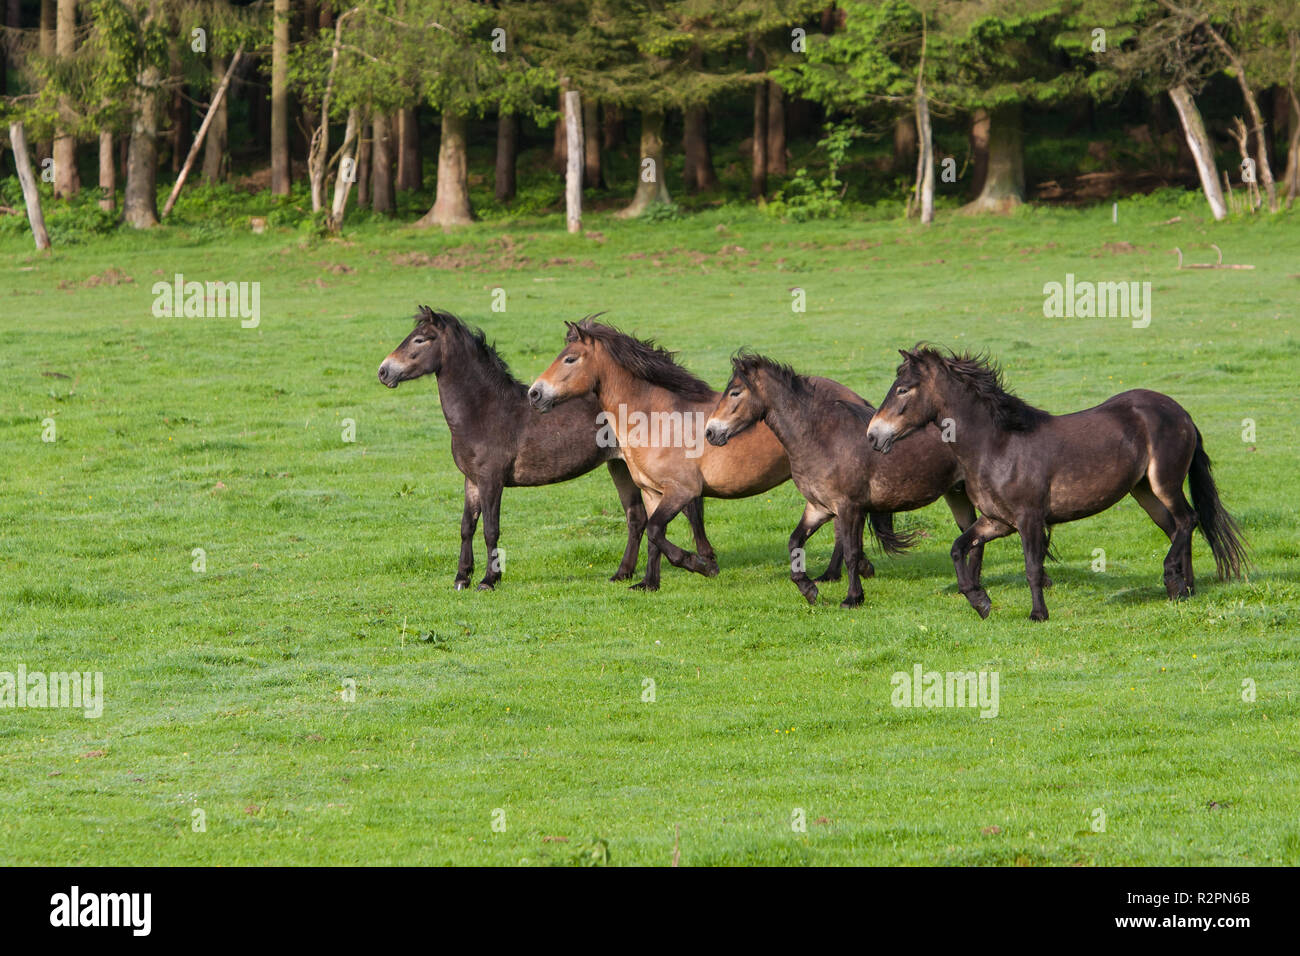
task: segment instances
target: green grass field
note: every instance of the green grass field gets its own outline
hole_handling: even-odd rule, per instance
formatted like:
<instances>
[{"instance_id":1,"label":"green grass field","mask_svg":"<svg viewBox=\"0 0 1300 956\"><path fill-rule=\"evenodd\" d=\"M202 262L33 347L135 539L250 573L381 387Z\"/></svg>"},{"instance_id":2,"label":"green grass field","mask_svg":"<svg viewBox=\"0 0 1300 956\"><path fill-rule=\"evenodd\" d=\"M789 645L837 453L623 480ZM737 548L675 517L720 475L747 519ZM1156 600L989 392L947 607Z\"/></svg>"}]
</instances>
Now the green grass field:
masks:
<instances>
[{"instance_id":1,"label":"green grass field","mask_svg":"<svg viewBox=\"0 0 1300 956\"><path fill-rule=\"evenodd\" d=\"M726 864L1300 864L1300 606L1297 216L1207 226L1199 209L1144 202L1080 211L1032 210L1010 219L943 218L930 230L898 221L789 224L726 208L656 225L590 216L587 236L566 237L556 217L442 233L368 224L340 242L303 241L297 233L120 235L38 256L16 237L0 243L0 562L0 669L103 671L103 717L66 709L0 709L0 862L11 864L646 864ZM1174 606L1160 584L1166 540L1131 499L1098 517L1056 529L1049 623L1032 624L1018 538L991 544L984 567L994 613L982 623L956 590L948 549L956 532L942 502L898 521L927 535L911 556L879 558L861 610L839 609L846 583L823 585L822 603L810 608L789 582L785 540L803 505L793 486L705 509L723 573L711 580L665 566L663 591L648 596L607 581L624 546L623 516L604 470L559 487L506 490L502 512L505 581L494 593L453 592L462 493L432 378L385 390L374 370L406 333L417 302L449 309L486 328L522 380L531 381L562 347L563 320L608 309L608 321L677 349L688 366L721 388L734 349L744 344L882 399L902 347L920 340L993 352L1019 395L1054 412L1076 410L1138 385L1172 394L1202 429L1224 500L1251 537L1257 566L1247 582L1217 583L1205 540L1195 539L1199 594ZM1096 281L1151 281L1155 304L1149 329L1123 319L1044 319L1042 285L1070 274ZM174 276L262 283L259 328L228 318L155 318L151 285ZM919 665L935 671L997 671L1001 711L893 708L890 677ZM1175 245L1192 261L1214 261L1210 241L1255 271L1175 271ZM829 527L809 545L813 566L830 554ZM807 313L792 313L792 287L806 290ZM506 290L506 312L490 311L496 287Z\"/></svg>"}]
</instances>

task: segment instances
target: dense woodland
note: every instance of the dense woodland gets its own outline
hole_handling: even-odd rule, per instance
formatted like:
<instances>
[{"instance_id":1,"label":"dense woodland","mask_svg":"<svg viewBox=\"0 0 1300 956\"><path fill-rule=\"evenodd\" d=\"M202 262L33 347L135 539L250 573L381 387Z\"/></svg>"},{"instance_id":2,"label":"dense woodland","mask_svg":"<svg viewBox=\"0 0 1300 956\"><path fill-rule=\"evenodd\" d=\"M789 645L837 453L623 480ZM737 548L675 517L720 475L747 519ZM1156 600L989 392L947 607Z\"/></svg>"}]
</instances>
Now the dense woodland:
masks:
<instances>
[{"instance_id":1,"label":"dense woodland","mask_svg":"<svg viewBox=\"0 0 1300 956\"><path fill-rule=\"evenodd\" d=\"M886 200L929 222L937 199L973 211L1006 211L1027 200L1084 201L1171 185L1199 189L1216 219L1236 211L1265 214L1289 207L1300 190L1300 5L1291 0L866 0L830 4L800 0L563 0L479 2L423 0L2 0L4 20L0 127L5 135L1 221L66 204L96 205L107 223L150 229L165 218L184 184L236 190L254 211L290 202L331 231L357 210L447 227L474 220L476 190L499 208L533 212L561 207L568 148L564 108L579 104L582 182L590 201L629 217L655 215L692 203L755 201L787 217L833 215L844 202ZM542 186L526 202L519 183L529 175Z\"/></svg>"}]
</instances>

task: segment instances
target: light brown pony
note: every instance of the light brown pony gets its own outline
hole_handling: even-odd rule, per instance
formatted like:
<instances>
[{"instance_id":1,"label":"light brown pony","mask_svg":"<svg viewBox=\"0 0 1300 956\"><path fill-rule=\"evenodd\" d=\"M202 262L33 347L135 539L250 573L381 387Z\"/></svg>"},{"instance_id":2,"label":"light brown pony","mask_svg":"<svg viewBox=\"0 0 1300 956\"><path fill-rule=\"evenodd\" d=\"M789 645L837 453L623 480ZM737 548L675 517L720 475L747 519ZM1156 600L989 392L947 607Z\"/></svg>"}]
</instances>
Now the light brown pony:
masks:
<instances>
[{"instance_id":1,"label":"light brown pony","mask_svg":"<svg viewBox=\"0 0 1300 956\"><path fill-rule=\"evenodd\" d=\"M666 526L688 502L701 495L727 499L757 495L789 479L790 465L779 441L764 424L750 429L723 448L713 447L704 438L704 425L720 394L676 362L672 353L589 318L579 323L567 323L566 346L530 389L527 396L535 408L544 412L565 401L594 393L603 411L602 426L608 429L607 440L617 442L633 480L642 490L650 514L646 529L647 538L672 564L707 576L718 574L716 561L681 549L666 538ZM636 589L658 590L658 566L651 566ZM866 405L860 397L845 388L844 399ZM827 574L838 576L838 551Z\"/></svg>"}]
</instances>

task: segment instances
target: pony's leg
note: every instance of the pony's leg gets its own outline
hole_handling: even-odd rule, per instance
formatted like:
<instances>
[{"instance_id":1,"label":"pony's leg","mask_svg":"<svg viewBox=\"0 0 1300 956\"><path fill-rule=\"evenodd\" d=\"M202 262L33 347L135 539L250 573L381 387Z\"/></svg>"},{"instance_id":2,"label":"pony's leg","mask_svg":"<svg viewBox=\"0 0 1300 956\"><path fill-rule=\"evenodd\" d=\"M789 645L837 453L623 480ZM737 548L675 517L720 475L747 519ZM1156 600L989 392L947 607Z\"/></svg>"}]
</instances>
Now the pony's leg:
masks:
<instances>
[{"instance_id":1,"label":"pony's leg","mask_svg":"<svg viewBox=\"0 0 1300 956\"><path fill-rule=\"evenodd\" d=\"M1014 530L1010 525L984 516L977 519L975 523L956 539L951 551L960 591L967 597L968 601L982 618L987 618L992 603L980 583L983 544L1006 536ZM976 548L981 548L981 562L973 562L970 567L966 562L967 555L973 553Z\"/></svg>"},{"instance_id":2,"label":"pony's leg","mask_svg":"<svg viewBox=\"0 0 1300 956\"><path fill-rule=\"evenodd\" d=\"M481 490L484 541L488 552L488 568L483 578L478 585L477 590L492 590L497 582L501 579L505 556L498 550L499 530L499 516L503 485L499 483L494 483L485 490Z\"/></svg>"},{"instance_id":3,"label":"pony's leg","mask_svg":"<svg viewBox=\"0 0 1300 956\"><path fill-rule=\"evenodd\" d=\"M802 552L808 539L831 517L830 513L822 511L810 503L807 503L800 521L790 536L788 542L788 550L791 560L791 579L805 599L811 604L815 603L818 595L818 588L806 573L806 555ZM837 538L837 554L841 554L838 544Z\"/></svg>"},{"instance_id":4,"label":"pony's leg","mask_svg":"<svg viewBox=\"0 0 1300 956\"><path fill-rule=\"evenodd\" d=\"M647 512L640 492L623 461L615 459L607 463L610 475L615 484L620 500L625 512L628 534L627 544L621 561L610 581L618 581L625 580L633 575L636 568L640 546L647 519Z\"/></svg>"},{"instance_id":5,"label":"pony's leg","mask_svg":"<svg viewBox=\"0 0 1300 956\"><path fill-rule=\"evenodd\" d=\"M945 492L944 497L961 532L965 532L974 524L978 517L975 507L966 492L964 483ZM984 547L983 541L971 546L966 568L976 581L980 580ZM1044 577L1044 587L1051 587L1053 583L1050 578Z\"/></svg>"},{"instance_id":6,"label":"pony's leg","mask_svg":"<svg viewBox=\"0 0 1300 956\"><path fill-rule=\"evenodd\" d=\"M875 574L869 562L865 561L863 551L863 535L866 516L865 511L853 510L844 515L843 527L844 535L843 544L844 560L849 576L849 588L845 600L840 604L841 608L855 608L863 603L863 593L861 577L864 566L872 571L868 576ZM841 517L836 516L837 536L841 526Z\"/></svg>"},{"instance_id":7,"label":"pony's leg","mask_svg":"<svg viewBox=\"0 0 1300 956\"><path fill-rule=\"evenodd\" d=\"M1164 582L1170 599L1175 597L1178 590L1178 580L1181 570L1179 566L1180 555L1176 554L1172 544L1176 530L1176 525L1171 513L1153 492L1148 481L1145 478L1131 490L1132 497L1139 503L1153 521L1170 539L1171 547L1164 561Z\"/></svg>"},{"instance_id":8,"label":"pony's leg","mask_svg":"<svg viewBox=\"0 0 1300 956\"><path fill-rule=\"evenodd\" d=\"M652 537L647 536L647 561L645 574L641 581L629 587L634 590L657 591L660 585L661 557L661 552ZM657 493L649 490L643 489L641 493L647 513L652 513L657 508L661 498Z\"/></svg>"},{"instance_id":9,"label":"pony's leg","mask_svg":"<svg viewBox=\"0 0 1300 956\"><path fill-rule=\"evenodd\" d=\"M1022 542L1027 577L1033 604L1030 619L1036 621L1044 621L1048 619L1048 613L1043 596L1043 565L1047 549L1047 539L1046 528L1041 514L1034 513L1020 516L1017 520L1018 529Z\"/></svg>"},{"instance_id":10,"label":"pony's leg","mask_svg":"<svg viewBox=\"0 0 1300 956\"><path fill-rule=\"evenodd\" d=\"M1167 531L1171 540L1171 546L1165 560L1164 579L1168 597L1172 599L1181 599L1191 596L1194 582L1191 561L1191 547L1192 537L1197 521L1196 514L1182 492L1182 477L1162 483L1150 473L1156 469L1154 463L1148 473L1148 483L1151 493L1168 514L1173 527L1172 532Z\"/></svg>"},{"instance_id":11,"label":"pony's leg","mask_svg":"<svg viewBox=\"0 0 1300 956\"><path fill-rule=\"evenodd\" d=\"M711 565L700 557L677 546L666 537L666 525L697 495L694 491L678 486L668 486L647 522L647 536L673 565L710 577L717 575L716 565Z\"/></svg>"},{"instance_id":12,"label":"pony's leg","mask_svg":"<svg viewBox=\"0 0 1300 956\"><path fill-rule=\"evenodd\" d=\"M707 537L705 530L703 517L704 507L704 496L697 496L684 506L683 511L691 527L692 532L697 552L704 561L712 566L715 575L718 570L715 551Z\"/></svg>"},{"instance_id":13,"label":"pony's leg","mask_svg":"<svg viewBox=\"0 0 1300 956\"><path fill-rule=\"evenodd\" d=\"M843 555L843 551L837 540L834 546L829 563L824 573L815 579L817 582L826 582L839 581L842 575Z\"/></svg>"},{"instance_id":14,"label":"pony's leg","mask_svg":"<svg viewBox=\"0 0 1300 956\"><path fill-rule=\"evenodd\" d=\"M464 484L464 507L461 523L461 546L457 573L454 580L455 590L462 590L468 587L474 568L473 540L481 510L481 501L478 489L467 477Z\"/></svg>"}]
</instances>

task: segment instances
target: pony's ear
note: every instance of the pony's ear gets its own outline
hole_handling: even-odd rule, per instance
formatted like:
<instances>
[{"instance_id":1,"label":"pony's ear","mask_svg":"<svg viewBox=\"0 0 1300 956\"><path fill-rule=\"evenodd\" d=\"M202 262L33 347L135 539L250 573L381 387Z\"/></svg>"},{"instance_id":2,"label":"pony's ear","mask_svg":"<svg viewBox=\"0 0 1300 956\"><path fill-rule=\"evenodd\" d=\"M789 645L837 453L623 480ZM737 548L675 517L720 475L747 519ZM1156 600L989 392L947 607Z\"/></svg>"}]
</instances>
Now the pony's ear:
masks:
<instances>
[{"instance_id":1,"label":"pony's ear","mask_svg":"<svg viewBox=\"0 0 1300 956\"><path fill-rule=\"evenodd\" d=\"M914 352L903 349L899 349L898 351L905 363L909 364L916 359L916 354Z\"/></svg>"},{"instance_id":2,"label":"pony's ear","mask_svg":"<svg viewBox=\"0 0 1300 956\"><path fill-rule=\"evenodd\" d=\"M443 327L444 322L441 316L426 305L420 305L418 309L416 317L416 325L428 324L438 328Z\"/></svg>"},{"instance_id":3,"label":"pony's ear","mask_svg":"<svg viewBox=\"0 0 1300 956\"><path fill-rule=\"evenodd\" d=\"M566 343L571 343L577 340L580 334L577 323L565 319L566 334L565 339Z\"/></svg>"}]
</instances>

